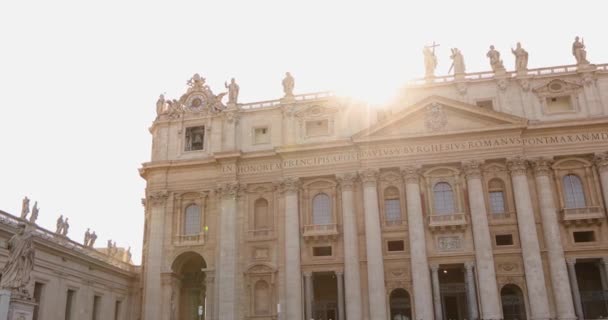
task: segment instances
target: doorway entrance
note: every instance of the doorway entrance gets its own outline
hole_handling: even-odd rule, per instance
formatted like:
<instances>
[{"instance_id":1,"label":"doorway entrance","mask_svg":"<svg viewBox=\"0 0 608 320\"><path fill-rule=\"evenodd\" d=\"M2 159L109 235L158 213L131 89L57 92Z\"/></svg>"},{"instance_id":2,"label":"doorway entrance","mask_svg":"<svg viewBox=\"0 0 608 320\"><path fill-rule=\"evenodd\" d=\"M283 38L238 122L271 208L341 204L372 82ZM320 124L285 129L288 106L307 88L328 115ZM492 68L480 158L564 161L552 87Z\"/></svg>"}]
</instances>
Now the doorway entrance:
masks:
<instances>
[{"instance_id":1,"label":"doorway entrance","mask_svg":"<svg viewBox=\"0 0 608 320\"><path fill-rule=\"evenodd\" d=\"M504 286L501 290L501 301L503 310L504 320L525 320L527 319L526 315L524 298L523 294L521 290L517 285L509 284Z\"/></svg>"},{"instance_id":2,"label":"doorway entrance","mask_svg":"<svg viewBox=\"0 0 608 320\"><path fill-rule=\"evenodd\" d=\"M193 252L186 252L177 257L173 264L173 270L181 280L179 284L179 288L174 288L171 298L171 309L170 313L171 319L184 320L199 320L198 312L201 306L205 311L206 294L205 285L205 275L202 269L206 268L206 263L202 256ZM202 319L205 319L204 314Z\"/></svg>"},{"instance_id":3,"label":"doorway entrance","mask_svg":"<svg viewBox=\"0 0 608 320\"><path fill-rule=\"evenodd\" d=\"M607 296L608 291L605 291L604 286L605 279L602 279L601 273L603 271L598 260L578 260L575 265L576 275L585 319L594 319L608 317Z\"/></svg>"},{"instance_id":4,"label":"doorway entrance","mask_svg":"<svg viewBox=\"0 0 608 320\"><path fill-rule=\"evenodd\" d=\"M412 319L411 310L411 304L409 295L407 291L403 289L399 288L392 291L390 295L390 319L395 319L399 315L404 316L408 319Z\"/></svg>"},{"instance_id":5,"label":"doorway entrance","mask_svg":"<svg viewBox=\"0 0 608 320\"><path fill-rule=\"evenodd\" d=\"M325 272L321 273L313 273L313 290L314 294L313 305L313 314L315 320L336 320L338 316L338 306L337 283L337 279L335 273L331 272Z\"/></svg>"},{"instance_id":6,"label":"doorway entrance","mask_svg":"<svg viewBox=\"0 0 608 320\"><path fill-rule=\"evenodd\" d=\"M443 315L445 320L461 320L468 319L467 299L466 295L465 278L463 265L442 265L438 271Z\"/></svg>"}]
</instances>

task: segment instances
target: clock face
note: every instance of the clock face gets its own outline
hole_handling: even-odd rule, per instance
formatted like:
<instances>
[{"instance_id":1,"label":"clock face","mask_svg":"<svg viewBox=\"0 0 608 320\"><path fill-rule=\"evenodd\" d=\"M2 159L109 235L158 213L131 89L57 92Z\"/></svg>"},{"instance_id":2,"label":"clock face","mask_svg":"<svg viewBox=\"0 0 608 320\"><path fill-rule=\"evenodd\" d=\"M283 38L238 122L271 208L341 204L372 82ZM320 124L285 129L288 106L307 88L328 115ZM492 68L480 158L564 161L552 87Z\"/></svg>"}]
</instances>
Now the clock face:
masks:
<instances>
[{"instance_id":1,"label":"clock face","mask_svg":"<svg viewBox=\"0 0 608 320\"><path fill-rule=\"evenodd\" d=\"M203 101L202 98L198 97L197 97L193 99L191 105L192 108L198 108L202 106L203 105Z\"/></svg>"}]
</instances>

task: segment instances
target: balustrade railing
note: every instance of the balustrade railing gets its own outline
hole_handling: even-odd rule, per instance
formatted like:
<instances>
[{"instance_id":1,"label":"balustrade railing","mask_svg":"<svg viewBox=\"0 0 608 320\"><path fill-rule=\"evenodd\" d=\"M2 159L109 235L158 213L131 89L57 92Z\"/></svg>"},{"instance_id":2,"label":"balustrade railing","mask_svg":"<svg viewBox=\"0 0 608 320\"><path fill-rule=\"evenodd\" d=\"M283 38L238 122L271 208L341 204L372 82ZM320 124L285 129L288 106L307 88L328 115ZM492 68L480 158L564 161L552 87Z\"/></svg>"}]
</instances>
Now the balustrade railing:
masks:
<instances>
[{"instance_id":1,"label":"balustrade railing","mask_svg":"<svg viewBox=\"0 0 608 320\"><path fill-rule=\"evenodd\" d=\"M204 244L206 238L204 233L198 233L200 234L184 235L178 235L174 236L174 243L179 244L177 245L184 244Z\"/></svg>"},{"instance_id":2,"label":"balustrade railing","mask_svg":"<svg viewBox=\"0 0 608 320\"><path fill-rule=\"evenodd\" d=\"M336 234L337 232L337 224L314 224L310 225L305 225L304 228L304 235L323 235Z\"/></svg>"},{"instance_id":3,"label":"balustrade railing","mask_svg":"<svg viewBox=\"0 0 608 320\"><path fill-rule=\"evenodd\" d=\"M250 239L271 238L273 235L273 230L268 228L263 228L265 229L261 229L249 230L248 233Z\"/></svg>"},{"instance_id":4,"label":"balustrade railing","mask_svg":"<svg viewBox=\"0 0 608 320\"><path fill-rule=\"evenodd\" d=\"M248 103L240 104L239 107L243 110L248 110L274 107L282 104L284 100L282 99L276 99L274 100L270 100ZM332 97L335 95L333 92L327 91L323 91L325 92L321 92L302 94L294 95L292 100L298 101L302 101L317 100Z\"/></svg>"}]
</instances>

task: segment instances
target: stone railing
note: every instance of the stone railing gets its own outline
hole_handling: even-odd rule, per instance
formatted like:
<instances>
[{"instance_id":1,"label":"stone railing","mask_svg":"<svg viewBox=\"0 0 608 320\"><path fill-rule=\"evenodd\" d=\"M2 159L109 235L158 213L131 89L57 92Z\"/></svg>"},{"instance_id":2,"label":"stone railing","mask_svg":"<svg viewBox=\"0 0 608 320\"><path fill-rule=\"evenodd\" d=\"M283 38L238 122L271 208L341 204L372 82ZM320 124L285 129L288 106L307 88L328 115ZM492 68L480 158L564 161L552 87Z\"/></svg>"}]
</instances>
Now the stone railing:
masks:
<instances>
[{"instance_id":1,"label":"stone railing","mask_svg":"<svg viewBox=\"0 0 608 320\"><path fill-rule=\"evenodd\" d=\"M249 110L265 108L275 107L280 105L286 101L283 99L277 99L275 100L271 100L240 104L239 107L243 110ZM334 93L329 91L320 92L294 95L293 100L298 102L305 101L311 101L329 98L334 96Z\"/></svg>"},{"instance_id":2,"label":"stone railing","mask_svg":"<svg viewBox=\"0 0 608 320\"><path fill-rule=\"evenodd\" d=\"M458 229L462 229L466 228L467 222L466 213L453 213L455 214L433 215L428 215L428 225L431 230L435 231L439 231L448 229L453 230Z\"/></svg>"},{"instance_id":3,"label":"stone railing","mask_svg":"<svg viewBox=\"0 0 608 320\"><path fill-rule=\"evenodd\" d=\"M309 239L335 238L339 234L337 224L312 224L310 225L305 225L303 229L303 234L304 238Z\"/></svg>"},{"instance_id":4,"label":"stone railing","mask_svg":"<svg viewBox=\"0 0 608 320\"><path fill-rule=\"evenodd\" d=\"M135 271L136 266L126 262L115 256L108 255L90 247L87 247L64 236L59 235L38 225L34 225L35 228L34 233L34 237L42 240L47 241L65 248L75 253L79 253L127 271L131 272ZM0 211L0 223L17 229L19 223L25 223L25 221L18 218L3 211Z\"/></svg>"},{"instance_id":5,"label":"stone railing","mask_svg":"<svg viewBox=\"0 0 608 320\"><path fill-rule=\"evenodd\" d=\"M179 246L180 245L205 245L206 235L205 233L198 233L200 234L186 235L178 235L174 236L174 244Z\"/></svg>"},{"instance_id":6,"label":"stone railing","mask_svg":"<svg viewBox=\"0 0 608 320\"><path fill-rule=\"evenodd\" d=\"M489 224L505 224L512 223L516 221L516 213L514 212L505 212L501 213L488 213L488 216L487 214Z\"/></svg>"},{"instance_id":7,"label":"stone railing","mask_svg":"<svg viewBox=\"0 0 608 320\"><path fill-rule=\"evenodd\" d=\"M576 225L601 224L605 217L605 213L603 208L599 206L590 206L592 207L574 208L563 208L561 211L561 215L563 223L568 225L572 224Z\"/></svg>"},{"instance_id":8,"label":"stone railing","mask_svg":"<svg viewBox=\"0 0 608 320\"><path fill-rule=\"evenodd\" d=\"M269 228L266 228L262 229L248 230L248 235L250 240L258 240L269 239L273 238L274 234L273 230Z\"/></svg>"},{"instance_id":9,"label":"stone railing","mask_svg":"<svg viewBox=\"0 0 608 320\"><path fill-rule=\"evenodd\" d=\"M404 226L406 225L407 221L403 219L398 219L396 220L384 220L384 227L390 228L394 228Z\"/></svg>"}]
</instances>

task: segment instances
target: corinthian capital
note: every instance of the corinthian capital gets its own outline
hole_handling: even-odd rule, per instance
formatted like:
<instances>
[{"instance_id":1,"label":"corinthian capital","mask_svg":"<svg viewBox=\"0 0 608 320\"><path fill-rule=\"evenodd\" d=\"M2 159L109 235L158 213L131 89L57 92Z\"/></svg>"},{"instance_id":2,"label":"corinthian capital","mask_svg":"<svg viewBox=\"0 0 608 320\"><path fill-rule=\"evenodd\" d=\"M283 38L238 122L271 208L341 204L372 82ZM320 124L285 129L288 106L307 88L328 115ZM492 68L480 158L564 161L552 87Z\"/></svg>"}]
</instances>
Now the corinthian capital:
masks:
<instances>
[{"instance_id":1,"label":"corinthian capital","mask_svg":"<svg viewBox=\"0 0 608 320\"><path fill-rule=\"evenodd\" d=\"M148 196L148 201L145 203L149 203L153 205L164 205L167 199L169 194L166 190L162 190L164 191L159 191L150 193Z\"/></svg>"},{"instance_id":2,"label":"corinthian capital","mask_svg":"<svg viewBox=\"0 0 608 320\"><path fill-rule=\"evenodd\" d=\"M538 158L530 161L531 164L534 171L534 175L538 177L543 176L550 176L551 172L551 168L552 160L545 158Z\"/></svg>"},{"instance_id":3,"label":"corinthian capital","mask_svg":"<svg viewBox=\"0 0 608 320\"><path fill-rule=\"evenodd\" d=\"M418 167L412 166L408 166L401 168L401 173L406 184L410 184L414 183L418 185L420 176L420 171Z\"/></svg>"},{"instance_id":4,"label":"corinthian capital","mask_svg":"<svg viewBox=\"0 0 608 320\"><path fill-rule=\"evenodd\" d=\"M341 174L337 175L337 179L342 190L345 191L352 191L354 186L355 181L357 177L357 173L343 173L345 174Z\"/></svg>"},{"instance_id":5,"label":"corinthian capital","mask_svg":"<svg viewBox=\"0 0 608 320\"><path fill-rule=\"evenodd\" d=\"M482 164L480 161L473 160L469 161L463 162L462 166L465 173L467 179L481 179L482 174L481 172Z\"/></svg>"},{"instance_id":6,"label":"corinthian capital","mask_svg":"<svg viewBox=\"0 0 608 320\"><path fill-rule=\"evenodd\" d=\"M598 153L596 154L594 159L596 167L597 167L600 172L600 173L608 171L608 152L601 152L603 153Z\"/></svg>"},{"instance_id":7,"label":"corinthian capital","mask_svg":"<svg viewBox=\"0 0 608 320\"><path fill-rule=\"evenodd\" d=\"M359 176L361 180L364 184L374 184L377 182L378 176L378 171L374 169L367 169L359 172Z\"/></svg>"},{"instance_id":8,"label":"corinthian capital","mask_svg":"<svg viewBox=\"0 0 608 320\"><path fill-rule=\"evenodd\" d=\"M518 156L519 157L512 158L507 161L508 168L512 176L525 175L526 175L528 165L527 160L523 158Z\"/></svg>"},{"instance_id":9,"label":"corinthian capital","mask_svg":"<svg viewBox=\"0 0 608 320\"><path fill-rule=\"evenodd\" d=\"M243 185L235 181L234 182L218 183L217 187L216 188L216 192L220 197L225 198L234 198L239 196L244 189Z\"/></svg>"},{"instance_id":10,"label":"corinthian capital","mask_svg":"<svg viewBox=\"0 0 608 320\"><path fill-rule=\"evenodd\" d=\"M299 178L295 177L287 177L289 178L285 178L280 182L279 187L281 193L287 194L291 194L296 193L299 189L300 185L300 181Z\"/></svg>"}]
</instances>

